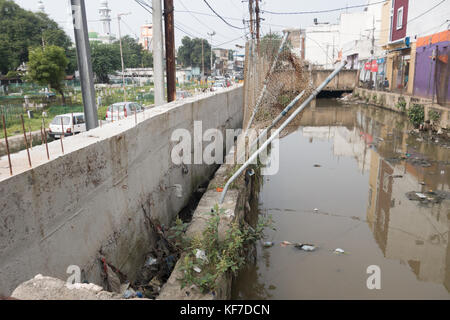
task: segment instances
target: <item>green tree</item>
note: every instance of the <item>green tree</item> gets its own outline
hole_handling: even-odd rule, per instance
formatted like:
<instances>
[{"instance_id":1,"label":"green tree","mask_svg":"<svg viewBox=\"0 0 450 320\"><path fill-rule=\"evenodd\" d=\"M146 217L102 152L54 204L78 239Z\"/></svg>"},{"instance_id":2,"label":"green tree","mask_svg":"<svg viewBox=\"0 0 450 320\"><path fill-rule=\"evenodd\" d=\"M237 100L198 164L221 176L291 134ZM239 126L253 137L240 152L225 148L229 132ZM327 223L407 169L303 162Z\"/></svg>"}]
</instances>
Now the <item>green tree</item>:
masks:
<instances>
[{"instance_id":1,"label":"green tree","mask_svg":"<svg viewBox=\"0 0 450 320\"><path fill-rule=\"evenodd\" d=\"M17 5L14 1L8 0L0 0L0 72L5 74L9 71L14 70L21 64L28 61L29 53L29 48L40 46L44 43L47 45L56 45L62 47L66 50L71 46L71 40L58 25L55 21L51 20L45 13L34 13L24 9Z\"/></svg>"},{"instance_id":2,"label":"green tree","mask_svg":"<svg viewBox=\"0 0 450 320\"><path fill-rule=\"evenodd\" d=\"M151 52L144 50L142 54L142 67L147 68L152 68L153 66L153 55Z\"/></svg>"},{"instance_id":3,"label":"green tree","mask_svg":"<svg viewBox=\"0 0 450 320\"><path fill-rule=\"evenodd\" d=\"M97 81L103 83L110 83L109 75L114 73L121 68L120 52L115 44L105 44L97 42L91 42L91 58L93 70L97 78Z\"/></svg>"},{"instance_id":4,"label":"green tree","mask_svg":"<svg viewBox=\"0 0 450 320\"><path fill-rule=\"evenodd\" d=\"M65 73L68 63L68 59L67 59L63 48L51 45L44 48L38 47L29 51L28 73L27 77L31 81L41 85L47 85L61 94L63 104L65 104L65 100L63 88L63 81L65 77Z\"/></svg>"},{"instance_id":5,"label":"green tree","mask_svg":"<svg viewBox=\"0 0 450 320\"><path fill-rule=\"evenodd\" d=\"M142 61L143 49L141 45L133 38L127 35L128 36L122 37L122 42L123 52L124 64L126 68L137 68L142 67ZM116 41L115 44L120 53L120 46L119 41Z\"/></svg>"},{"instance_id":6,"label":"green tree","mask_svg":"<svg viewBox=\"0 0 450 320\"><path fill-rule=\"evenodd\" d=\"M197 38L193 39L186 36L182 40L182 44L178 50L178 60L181 65L185 67L202 67L202 39ZM203 40L204 63L206 72L210 70L211 46L207 40ZM215 60L215 56L213 52L213 60Z\"/></svg>"}]
</instances>

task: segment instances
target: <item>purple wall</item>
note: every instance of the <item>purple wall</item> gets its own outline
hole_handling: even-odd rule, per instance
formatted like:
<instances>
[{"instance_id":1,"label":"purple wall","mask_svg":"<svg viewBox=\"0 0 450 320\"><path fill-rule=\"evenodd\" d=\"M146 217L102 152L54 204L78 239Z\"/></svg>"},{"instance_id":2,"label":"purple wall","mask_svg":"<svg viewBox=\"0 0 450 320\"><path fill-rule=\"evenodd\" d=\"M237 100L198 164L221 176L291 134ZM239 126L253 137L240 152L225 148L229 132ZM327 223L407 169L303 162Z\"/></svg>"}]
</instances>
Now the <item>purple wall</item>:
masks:
<instances>
[{"instance_id":1,"label":"purple wall","mask_svg":"<svg viewBox=\"0 0 450 320\"><path fill-rule=\"evenodd\" d=\"M438 60L434 61L432 60L433 50L438 49L438 55L445 60L445 55L447 58L447 62L450 54L450 47L449 49L450 42L442 42L417 48L416 57L416 61L414 81L414 95L431 99L434 91L436 74L436 64ZM450 102L450 85L449 76L450 69L447 63L439 62L437 70L438 70L436 85L437 83L437 95L442 99Z\"/></svg>"}]
</instances>

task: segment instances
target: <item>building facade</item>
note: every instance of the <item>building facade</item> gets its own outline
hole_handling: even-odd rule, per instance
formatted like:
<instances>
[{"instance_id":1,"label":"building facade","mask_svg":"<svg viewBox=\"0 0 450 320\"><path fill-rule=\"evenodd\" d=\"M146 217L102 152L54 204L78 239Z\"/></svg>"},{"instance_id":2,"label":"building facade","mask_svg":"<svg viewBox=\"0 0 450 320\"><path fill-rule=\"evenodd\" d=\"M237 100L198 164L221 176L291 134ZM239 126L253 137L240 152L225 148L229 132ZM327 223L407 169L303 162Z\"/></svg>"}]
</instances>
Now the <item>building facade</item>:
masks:
<instances>
[{"instance_id":1,"label":"building facade","mask_svg":"<svg viewBox=\"0 0 450 320\"><path fill-rule=\"evenodd\" d=\"M146 24L140 27L140 37L139 42L144 49L145 50L152 52L153 50L153 25L151 24Z\"/></svg>"}]
</instances>

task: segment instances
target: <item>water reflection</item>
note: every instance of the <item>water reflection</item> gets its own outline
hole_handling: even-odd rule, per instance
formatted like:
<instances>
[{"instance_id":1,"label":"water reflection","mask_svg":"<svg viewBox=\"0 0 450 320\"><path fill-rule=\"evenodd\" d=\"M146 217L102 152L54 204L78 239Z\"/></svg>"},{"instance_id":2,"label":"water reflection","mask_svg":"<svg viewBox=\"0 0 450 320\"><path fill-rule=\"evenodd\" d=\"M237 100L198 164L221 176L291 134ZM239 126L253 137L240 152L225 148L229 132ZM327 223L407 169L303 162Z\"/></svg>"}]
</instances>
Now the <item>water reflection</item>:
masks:
<instances>
[{"instance_id":1,"label":"water reflection","mask_svg":"<svg viewBox=\"0 0 450 320\"><path fill-rule=\"evenodd\" d=\"M450 290L450 252L449 237L450 201L449 194L450 180L450 149L426 143L408 133L410 128L404 118L397 114L383 110L364 106L341 107L328 105L307 110L300 121L300 127L291 128L281 142L281 170L277 176L267 178L260 197L262 211L275 215L278 232L271 234L272 240L284 240L289 237L296 239L306 235L329 250L337 238L326 233L343 235L346 240L340 240L356 252L352 258L362 261L338 262L324 250L309 256L300 256L292 251L278 247L266 251L260 248L257 265L249 266L235 281L234 298L258 299L339 298L447 298L439 286L448 294ZM350 270L359 270L367 260L374 260L381 250L382 255L377 262L401 288L395 288L395 284L379 293L369 292L359 284L365 280L365 274L359 275L357 280ZM447 192L447 199L439 203L412 201L407 198L406 194L413 191L418 193L433 192ZM311 162L313 158L322 159L322 171L311 171ZM316 198L321 200L321 212L315 215L312 209ZM309 279L318 274L323 281L334 282L334 286ZM404 274L405 270L410 273L414 278ZM340 273L340 281L333 273ZM324 268L323 263L332 265ZM297 272L302 269L303 276ZM339 218L344 222L335 222Z\"/></svg>"}]
</instances>

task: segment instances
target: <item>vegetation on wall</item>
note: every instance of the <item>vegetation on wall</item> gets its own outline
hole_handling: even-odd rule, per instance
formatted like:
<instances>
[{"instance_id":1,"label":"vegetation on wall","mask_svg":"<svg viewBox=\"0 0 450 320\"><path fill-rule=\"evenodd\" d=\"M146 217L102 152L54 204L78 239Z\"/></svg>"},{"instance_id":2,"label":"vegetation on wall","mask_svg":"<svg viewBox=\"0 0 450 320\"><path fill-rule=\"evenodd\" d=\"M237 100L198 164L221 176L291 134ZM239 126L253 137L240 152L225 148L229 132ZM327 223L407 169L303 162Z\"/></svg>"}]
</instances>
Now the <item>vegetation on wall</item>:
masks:
<instances>
[{"instance_id":1,"label":"vegetation on wall","mask_svg":"<svg viewBox=\"0 0 450 320\"><path fill-rule=\"evenodd\" d=\"M403 112L407 111L406 110L407 103L404 97L399 97L398 101L396 105L396 108Z\"/></svg>"},{"instance_id":2,"label":"vegetation on wall","mask_svg":"<svg viewBox=\"0 0 450 320\"><path fill-rule=\"evenodd\" d=\"M175 245L182 251L186 253L182 262L181 270L184 276L180 279L182 288L192 285L196 285L204 293L213 292L218 289L221 279L228 273L236 274L241 267L245 265L246 250L249 246L264 237L264 229L271 225L271 218L261 218L255 228L234 222L229 227L223 240L219 240L219 231L220 217L226 213L216 205L210 214L206 228L201 235L192 239L188 238L184 235L188 225L177 219L176 225L171 230L173 234L170 238L173 240Z\"/></svg>"},{"instance_id":3,"label":"vegetation on wall","mask_svg":"<svg viewBox=\"0 0 450 320\"><path fill-rule=\"evenodd\" d=\"M418 127L425 122L425 115L424 106L419 104L413 104L411 108L408 111L407 115L409 120L415 127Z\"/></svg>"}]
</instances>

